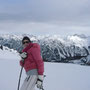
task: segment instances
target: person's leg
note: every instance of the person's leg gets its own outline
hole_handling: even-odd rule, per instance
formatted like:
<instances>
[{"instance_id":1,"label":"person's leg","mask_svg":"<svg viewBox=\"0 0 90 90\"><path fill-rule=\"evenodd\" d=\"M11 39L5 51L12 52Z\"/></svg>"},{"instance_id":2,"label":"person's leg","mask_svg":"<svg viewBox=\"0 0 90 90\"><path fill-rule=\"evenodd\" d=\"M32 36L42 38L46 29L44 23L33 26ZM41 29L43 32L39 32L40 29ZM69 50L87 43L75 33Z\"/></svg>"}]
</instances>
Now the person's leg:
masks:
<instances>
[{"instance_id":1,"label":"person's leg","mask_svg":"<svg viewBox=\"0 0 90 90\"><path fill-rule=\"evenodd\" d=\"M26 90L28 83L28 78L31 76L27 76L24 81L22 85L20 90Z\"/></svg>"},{"instance_id":2,"label":"person's leg","mask_svg":"<svg viewBox=\"0 0 90 90\"><path fill-rule=\"evenodd\" d=\"M21 90L35 90L35 86L37 79L37 75L30 75L29 77L28 75L24 81L23 86L22 84Z\"/></svg>"},{"instance_id":3,"label":"person's leg","mask_svg":"<svg viewBox=\"0 0 90 90\"><path fill-rule=\"evenodd\" d=\"M28 90L35 90L35 86L37 81L37 75L31 75L30 80L29 78L29 83L27 89Z\"/></svg>"}]
</instances>

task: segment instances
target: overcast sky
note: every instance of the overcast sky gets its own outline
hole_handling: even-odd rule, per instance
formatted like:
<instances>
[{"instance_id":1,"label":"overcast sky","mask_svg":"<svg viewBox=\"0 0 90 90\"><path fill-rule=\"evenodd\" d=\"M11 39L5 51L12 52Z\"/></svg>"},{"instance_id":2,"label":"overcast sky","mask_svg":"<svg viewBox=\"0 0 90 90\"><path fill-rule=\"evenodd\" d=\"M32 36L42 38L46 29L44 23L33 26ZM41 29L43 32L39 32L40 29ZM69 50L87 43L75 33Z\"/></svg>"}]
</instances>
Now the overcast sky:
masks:
<instances>
[{"instance_id":1,"label":"overcast sky","mask_svg":"<svg viewBox=\"0 0 90 90\"><path fill-rule=\"evenodd\" d=\"M75 33L79 34L83 34L90 35L90 0L0 0L0 32L3 33L11 33L15 32L20 33L28 33L37 35L54 34L66 35L71 34L75 34Z\"/></svg>"}]
</instances>

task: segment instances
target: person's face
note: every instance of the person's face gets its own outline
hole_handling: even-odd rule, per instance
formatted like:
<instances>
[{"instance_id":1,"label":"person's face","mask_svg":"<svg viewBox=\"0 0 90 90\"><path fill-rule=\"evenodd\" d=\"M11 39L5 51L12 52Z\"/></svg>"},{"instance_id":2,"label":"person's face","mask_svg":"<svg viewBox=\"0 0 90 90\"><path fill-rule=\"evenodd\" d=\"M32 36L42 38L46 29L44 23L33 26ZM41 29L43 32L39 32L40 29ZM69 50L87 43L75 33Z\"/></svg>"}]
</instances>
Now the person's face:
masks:
<instances>
[{"instance_id":1,"label":"person's face","mask_svg":"<svg viewBox=\"0 0 90 90\"><path fill-rule=\"evenodd\" d=\"M27 45L28 47L29 41L28 40L24 40L23 43L24 49Z\"/></svg>"}]
</instances>

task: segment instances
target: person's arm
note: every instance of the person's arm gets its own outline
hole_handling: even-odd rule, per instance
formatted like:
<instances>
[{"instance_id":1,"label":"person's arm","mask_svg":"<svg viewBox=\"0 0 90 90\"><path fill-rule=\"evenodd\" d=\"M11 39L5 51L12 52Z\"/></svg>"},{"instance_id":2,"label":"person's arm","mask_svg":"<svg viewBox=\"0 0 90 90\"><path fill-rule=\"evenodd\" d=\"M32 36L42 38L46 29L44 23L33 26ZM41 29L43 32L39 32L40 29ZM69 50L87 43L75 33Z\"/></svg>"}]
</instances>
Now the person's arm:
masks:
<instances>
[{"instance_id":1,"label":"person's arm","mask_svg":"<svg viewBox=\"0 0 90 90\"><path fill-rule=\"evenodd\" d=\"M40 49L40 47L37 43L37 47L33 47L32 51L30 52L32 52L32 56L35 61L36 64L38 69L38 75L37 84L37 88L43 89L42 88L42 86L44 77L43 72L44 74L44 63L42 59Z\"/></svg>"},{"instance_id":2,"label":"person's arm","mask_svg":"<svg viewBox=\"0 0 90 90\"><path fill-rule=\"evenodd\" d=\"M33 58L36 64L38 69L38 73L39 75L43 75L44 71L44 63L42 59L40 49L40 47L37 43L37 46L35 48L34 46L31 52Z\"/></svg>"},{"instance_id":3,"label":"person's arm","mask_svg":"<svg viewBox=\"0 0 90 90\"><path fill-rule=\"evenodd\" d=\"M23 68L24 65L22 60L20 60L20 64Z\"/></svg>"}]
</instances>

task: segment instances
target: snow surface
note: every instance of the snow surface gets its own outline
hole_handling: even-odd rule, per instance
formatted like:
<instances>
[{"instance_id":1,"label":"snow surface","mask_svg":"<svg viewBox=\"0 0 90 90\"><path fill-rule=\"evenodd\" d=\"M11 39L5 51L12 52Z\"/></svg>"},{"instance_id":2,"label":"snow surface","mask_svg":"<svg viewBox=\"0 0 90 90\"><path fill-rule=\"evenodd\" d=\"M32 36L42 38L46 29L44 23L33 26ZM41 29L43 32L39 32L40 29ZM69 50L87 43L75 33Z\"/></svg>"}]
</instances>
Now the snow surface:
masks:
<instances>
[{"instance_id":1,"label":"snow surface","mask_svg":"<svg viewBox=\"0 0 90 90\"><path fill-rule=\"evenodd\" d=\"M88 66L84 66L73 64L57 63L51 63L45 62L45 74L46 76L44 80L44 89L47 90L90 90L90 67ZM0 50L0 90L17 90L17 87L19 76L20 71L21 67L19 66L19 62L20 58L18 54L14 52L10 52L9 50L6 51L5 49L4 51ZM21 82L21 85L26 75L24 69L23 71ZM37 87L36 90L38 90Z\"/></svg>"}]
</instances>

